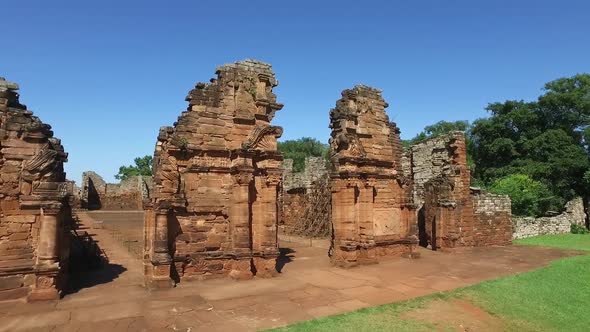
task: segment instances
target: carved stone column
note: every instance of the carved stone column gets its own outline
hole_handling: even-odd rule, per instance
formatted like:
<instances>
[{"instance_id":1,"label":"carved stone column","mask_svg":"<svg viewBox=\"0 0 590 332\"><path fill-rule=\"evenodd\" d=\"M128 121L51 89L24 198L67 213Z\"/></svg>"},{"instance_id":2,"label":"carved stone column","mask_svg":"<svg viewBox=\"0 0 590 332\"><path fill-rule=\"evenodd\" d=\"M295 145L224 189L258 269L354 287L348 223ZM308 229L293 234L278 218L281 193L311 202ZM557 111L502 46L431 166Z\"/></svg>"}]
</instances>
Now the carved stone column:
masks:
<instances>
[{"instance_id":1,"label":"carved stone column","mask_svg":"<svg viewBox=\"0 0 590 332\"><path fill-rule=\"evenodd\" d=\"M257 272L257 276L266 277L270 277L277 274L276 267L276 259L279 253L278 250L277 228L278 224L278 209L277 205L278 193L278 186L281 180L281 170L276 171L272 170L264 177L257 177L258 182L257 187L258 194L256 203L257 207L253 222L253 228L256 232L253 237L253 247L257 250L259 255L254 258L254 264Z\"/></svg>"},{"instance_id":2,"label":"carved stone column","mask_svg":"<svg viewBox=\"0 0 590 332\"><path fill-rule=\"evenodd\" d=\"M358 265L358 248L359 244L358 239L357 209L358 199L357 187L352 183L345 179L332 179L332 217L334 233L333 253L331 257L332 263L337 266L346 267L350 267Z\"/></svg>"},{"instance_id":3,"label":"carved stone column","mask_svg":"<svg viewBox=\"0 0 590 332\"><path fill-rule=\"evenodd\" d=\"M149 288L169 288L174 286L174 282L171 278L171 265L172 261L168 246L168 210L159 209L155 211L155 227L153 247L153 254L151 260L152 266L152 270L147 282Z\"/></svg>"},{"instance_id":4,"label":"carved stone column","mask_svg":"<svg viewBox=\"0 0 590 332\"><path fill-rule=\"evenodd\" d=\"M234 185L232 191L230 211L230 229L233 251L235 252L237 260L235 261L229 274L233 279L248 279L252 278L252 274L250 261L252 253L251 242L251 220L250 205L251 201L250 194L250 186L254 177L251 172L242 172L234 175Z\"/></svg>"},{"instance_id":5,"label":"carved stone column","mask_svg":"<svg viewBox=\"0 0 590 332\"><path fill-rule=\"evenodd\" d=\"M358 204L359 246L360 251L358 257L359 263L366 264L377 263L377 260L375 250L375 241L373 219L374 198L373 200L375 185L374 181L366 180L359 188Z\"/></svg>"},{"instance_id":6,"label":"carved stone column","mask_svg":"<svg viewBox=\"0 0 590 332\"><path fill-rule=\"evenodd\" d=\"M57 279L59 272L59 224L60 206L53 206L41 209L37 259L35 270L36 279L28 299L30 301L59 299L59 292L57 288Z\"/></svg>"}]
</instances>

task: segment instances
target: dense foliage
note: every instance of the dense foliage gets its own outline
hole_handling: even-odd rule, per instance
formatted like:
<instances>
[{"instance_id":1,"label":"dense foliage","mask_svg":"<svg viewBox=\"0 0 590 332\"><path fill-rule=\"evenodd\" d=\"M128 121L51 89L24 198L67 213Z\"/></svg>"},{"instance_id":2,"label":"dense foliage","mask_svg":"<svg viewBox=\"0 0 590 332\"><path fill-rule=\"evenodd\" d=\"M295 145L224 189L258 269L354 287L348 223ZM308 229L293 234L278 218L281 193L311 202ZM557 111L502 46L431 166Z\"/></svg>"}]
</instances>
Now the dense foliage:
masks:
<instances>
[{"instance_id":1,"label":"dense foliage","mask_svg":"<svg viewBox=\"0 0 590 332\"><path fill-rule=\"evenodd\" d=\"M538 216L548 209L552 198L552 195L548 188L541 182L533 180L528 176L523 174L513 174L496 180L489 188L490 191L498 194L502 194L510 196L512 201L512 213L515 215L534 216Z\"/></svg>"},{"instance_id":2,"label":"dense foliage","mask_svg":"<svg viewBox=\"0 0 590 332\"><path fill-rule=\"evenodd\" d=\"M531 179L541 183L547 187L551 194L547 201L539 202L539 213L552 209L560 210L567 201L578 195L586 196L590 165L588 153L589 149L590 129L590 75L577 75L570 78L562 78L545 84L545 93L534 102L516 101L506 101L502 103L493 103L486 107L492 116L474 122L469 132L470 148L476 166L473 175L484 183L490 185L499 179L514 174L526 175ZM544 196L541 191L537 196ZM531 212L537 209L527 210Z\"/></svg>"},{"instance_id":3,"label":"dense foliage","mask_svg":"<svg viewBox=\"0 0 590 332\"><path fill-rule=\"evenodd\" d=\"M151 155L147 155L143 157L138 157L134 159L135 165L123 166L119 167L119 173L114 178L121 180L125 180L132 176L136 176L140 175L145 176L151 176L153 173L152 166L153 158Z\"/></svg>"},{"instance_id":4,"label":"dense foliage","mask_svg":"<svg viewBox=\"0 0 590 332\"><path fill-rule=\"evenodd\" d=\"M305 167L305 157L327 157L329 152L329 148L327 144L322 143L314 138L305 137L295 140L288 140L278 143L278 149L283 155L285 159L293 159L293 172L302 172Z\"/></svg>"}]
</instances>

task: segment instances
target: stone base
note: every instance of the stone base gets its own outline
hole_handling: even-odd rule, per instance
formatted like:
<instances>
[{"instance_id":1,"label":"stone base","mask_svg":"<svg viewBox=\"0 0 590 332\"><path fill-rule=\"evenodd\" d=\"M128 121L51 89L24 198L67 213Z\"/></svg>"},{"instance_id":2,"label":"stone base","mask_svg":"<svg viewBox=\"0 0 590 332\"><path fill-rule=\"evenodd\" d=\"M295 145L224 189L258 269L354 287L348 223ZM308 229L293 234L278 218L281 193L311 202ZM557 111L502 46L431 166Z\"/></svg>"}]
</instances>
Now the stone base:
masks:
<instances>
[{"instance_id":1,"label":"stone base","mask_svg":"<svg viewBox=\"0 0 590 332\"><path fill-rule=\"evenodd\" d=\"M41 289L35 288L33 289L32 289L27 298L27 301L30 302L39 301L43 301L58 300L60 297L59 291L57 289L53 288Z\"/></svg>"},{"instance_id":2,"label":"stone base","mask_svg":"<svg viewBox=\"0 0 590 332\"><path fill-rule=\"evenodd\" d=\"M376 252L377 256L382 257L407 257L408 255L412 255L416 252L417 248L417 244L393 244L389 245L381 245L376 247Z\"/></svg>"},{"instance_id":3,"label":"stone base","mask_svg":"<svg viewBox=\"0 0 590 332\"><path fill-rule=\"evenodd\" d=\"M164 289L171 288L175 286L175 282L171 279L171 266L167 264L154 265L150 263L144 265L144 271L146 272L145 281L145 286L149 289Z\"/></svg>"},{"instance_id":4,"label":"stone base","mask_svg":"<svg viewBox=\"0 0 590 332\"><path fill-rule=\"evenodd\" d=\"M334 253L331 258L331 262L335 266L343 268L349 268L362 265L378 264L380 257L396 257L417 258L421 256L416 252L417 244L385 244L383 245L378 245L373 248L365 248L349 251L338 249L334 249Z\"/></svg>"},{"instance_id":5,"label":"stone base","mask_svg":"<svg viewBox=\"0 0 590 332\"><path fill-rule=\"evenodd\" d=\"M278 275L278 271L276 269L276 257L268 258L269 257L262 258L264 257L253 257L253 263L256 270L256 277L267 278L274 277Z\"/></svg>"}]
</instances>

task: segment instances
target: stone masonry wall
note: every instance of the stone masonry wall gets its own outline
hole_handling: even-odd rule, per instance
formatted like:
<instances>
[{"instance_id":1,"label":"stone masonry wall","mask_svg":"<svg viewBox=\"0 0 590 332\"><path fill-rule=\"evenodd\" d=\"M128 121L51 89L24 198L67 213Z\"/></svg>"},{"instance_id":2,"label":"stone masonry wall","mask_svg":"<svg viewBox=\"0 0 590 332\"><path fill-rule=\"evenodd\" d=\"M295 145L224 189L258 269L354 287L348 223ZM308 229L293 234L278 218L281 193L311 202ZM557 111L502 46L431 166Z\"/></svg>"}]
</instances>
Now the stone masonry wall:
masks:
<instances>
[{"instance_id":1,"label":"stone masonry wall","mask_svg":"<svg viewBox=\"0 0 590 332\"><path fill-rule=\"evenodd\" d=\"M502 245L507 245L511 243L513 231L512 225L511 202L509 196L486 193L480 190L474 189L472 193L475 220L474 227L474 246Z\"/></svg>"},{"instance_id":2,"label":"stone masonry wall","mask_svg":"<svg viewBox=\"0 0 590 332\"><path fill-rule=\"evenodd\" d=\"M154 287L170 287L174 281L210 278L227 275L237 279L272 276L276 274L276 259L279 255L277 237L278 218L280 211L278 197L282 174L281 166L282 156L277 150L277 140L282 134L282 128L270 125L275 113L282 108L272 90L278 83L270 65L252 59L220 66L209 83L198 83L185 99L190 103L173 127L161 127L154 154L154 193L150 204L146 206L145 228L146 232L145 272L147 284Z\"/></svg>"},{"instance_id":3,"label":"stone masonry wall","mask_svg":"<svg viewBox=\"0 0 590 332\"><path fill-rule=\"evenodd\" d=\"M586 215L582 198L576 198L566 204L565 211L559 215L551 217L542 217L538 218L530 217L513 217L514 232L512 237L515 239L519 239L541 235L550 234L562 234L569 233L571 224L585 225L586 221Z\"/></svg>"},{"instance_id":4,"label":"stone masonry wall","mask_svg":"<svg viewBox=\"0 0 590 332\"><path fill-rule=\"evenodd\" d=\"M153 185L151 176L132 176L127 179L123 180L119 184L106 183L102 177L96 173L91 171L87 171L82 174L81 207L91 210L143 210L143 200L149 199Z\"/></svg>"},{"instance_id":5,"label":"stone masonry wall","mask_svg":"<svg viewBox=\"0 0 590 332\"><path fill-rule=\"evenodd\" d=\"M411 229L415 222L415 212L407 200L411 188L401 174L401 143L397 127L390 121L384 109L389 106L382 97L380 90L358 84L354 88L342 91L342 98L336 102L336 107L330 111L331 128L330 151L332 168L330 177L332 196L333 252L331 259L334 264L344 267L377 262L379 256L392 256L411 253L418 240L412 236Z\"/></svg>"},{"instance_id":6,"label":"stone masonry wall","mask_svg":"<svg viewBox=\"0 0 590 332\"><path fill-rule=\"evenodd\" d=\"M28 300L56 300L64 286L69 253L69 231L72 226L72 221L68 195L68 185L62 163L67 162L67 156L59 139L54 137L50 126L41 121L19 101L18 85L0 78L0 300L21 298L26 296Z\"/></svg>"},{"instance_id":7,"label":"stone masonry wall","mask_svg":"<svg viewBox=\"0 0 590 332\"><path fill-rule=\"evenodd\" d=\"M458 246L474 246L474 226L473 203L470 194L470 172L467 166L467 155L465 137L462 132L453 132L448 134L419 143L411 147L411 161L414 193L413 198L416 205L421 209L419 215L419 228L421 232L421 243L427 242L434 248L450 248Z\"/></svg>"},{"instance_id":8,"label":"stone masonry wall","mask_svg":"<svg viewBox=\"0 0 590 332\"><path fill-rule=\"evenodd\" d=\"M303 172L292 172L292 165L293 161L290 159L285 159L282 164L283 172L283 183L281 195L282 207L280 222L288 227L293 225L300 221L303 215L307 203L309 190L316 181L328 173L326 166L326 160L322 157L309 157L305 159L305 168Z\"/></svg>"}]
</instances>

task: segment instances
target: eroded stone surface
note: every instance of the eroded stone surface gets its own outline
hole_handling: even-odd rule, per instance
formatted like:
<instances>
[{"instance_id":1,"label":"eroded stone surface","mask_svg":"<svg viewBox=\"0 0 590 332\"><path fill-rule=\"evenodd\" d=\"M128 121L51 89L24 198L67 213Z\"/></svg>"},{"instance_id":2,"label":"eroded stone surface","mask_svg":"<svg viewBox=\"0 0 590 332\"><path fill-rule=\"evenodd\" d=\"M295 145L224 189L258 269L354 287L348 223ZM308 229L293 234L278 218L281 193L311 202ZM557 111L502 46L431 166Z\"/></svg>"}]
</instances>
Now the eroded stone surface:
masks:
<instances>
[{"instance_id":1,"label":"eroded stone surface","mask_svg":"<svg viewBox=\"0 0 590 332\"><path fill-rule=\"evenodd\" d=\"M158 286L169 285L170 278L178 280L200 279L223 275L241 279L257 276L270 276L276 273L274 263L278 255L277 232L278 208L277 204L278 188L282 175L281 167L282 156L277 150L277 139L282 133L282 128L270 125L275 113L282 108L272 90L278 83L270 65L252 59L219 67L210 83L198 83L185 99L190 103L173 127L161 127L154 156L154 194L150 205L146 207L146 273L149 282Z\"/></svg>"},{"instance_id":2,"label":"eroded stone surface","mask_svg":"<svg viewBox=\"0 0 590 332\"><path fill-rule=\"evenodd\" d=\"M68 231L71 226L71 215L68 200L68 186L62 164L68 159L59 139L54 137L50 126L42 122L19 101L18 85L0 78L0 300L27 296L31 300L46 300L58 298L58 291L63 285L69 251L69 242Z\"/></svg>"},{"instance_id":3,"label":"eroded stone surface","mask_svg":"<svg viewBox=\"0 0 590 332\"><path fill-rule=\"evenodd\" d=\"M500 195L492 195L475 188L470 188L471 182L470 170L467 165L467 152L464 132L454 132L449 134L427 140L411 147L411 170L414 187L413 199L419 210L417 215L420 240L420 244L424 246L430 245L432 249L466 246L505 245L511 243L512 225L510 203L509 197Z\"/></svg>"},{"instance_id":4,"label":"eroded stone surface","mask_svg":"<svg viewBox=\"0 0 590 332\"><path fill-rule=\"evenodd\" d=\"M330 113L331 126L332 130L330 144L332 168L331 173L332 208L332 220L334 232L333 252L331 257L334 264L345 267L376 262L379 255L398 255L409 252L415 247L417 240L412 234L415 211L411 202L411 184L400 172L402 168L401 159L402 149L398 130L395 124L390 122L385 110L388 105L383 99L380 90L357 84L354 88L342 91L342 96Z\"/></svg>"}]
</instances>

